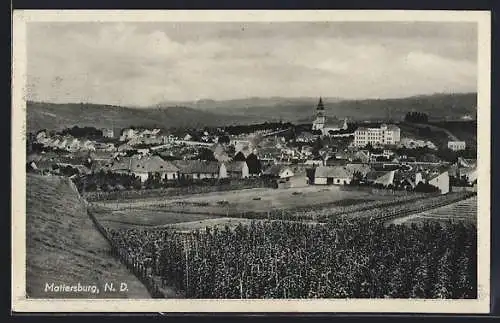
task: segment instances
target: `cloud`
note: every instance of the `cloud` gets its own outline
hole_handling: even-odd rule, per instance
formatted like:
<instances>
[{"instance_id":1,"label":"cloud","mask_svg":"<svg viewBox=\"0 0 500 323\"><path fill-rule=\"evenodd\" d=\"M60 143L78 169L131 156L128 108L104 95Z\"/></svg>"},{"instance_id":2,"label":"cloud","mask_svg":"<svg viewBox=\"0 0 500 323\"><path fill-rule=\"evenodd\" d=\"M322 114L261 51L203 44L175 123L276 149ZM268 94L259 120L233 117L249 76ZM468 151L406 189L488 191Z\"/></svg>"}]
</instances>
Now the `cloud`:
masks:
<instances>
[{"instance_id":1,"label":"cloud","mask_svg":"<svg viewBox=\"0 0 500 323\"><path fill-rule=\"evenodd\" d=\"M195 23L172 24L160 23L64 23L30 23L28 31L28 83L30 99L57 102L89 102L145 106L168 100L224 99L255 96L334 96L347 98L394 97L439 92L476 91L477 71L475 26L464 24L399 24L399 30L394 24L376 23L279 23L275 24Z\"/></svg>"}]
</instances>

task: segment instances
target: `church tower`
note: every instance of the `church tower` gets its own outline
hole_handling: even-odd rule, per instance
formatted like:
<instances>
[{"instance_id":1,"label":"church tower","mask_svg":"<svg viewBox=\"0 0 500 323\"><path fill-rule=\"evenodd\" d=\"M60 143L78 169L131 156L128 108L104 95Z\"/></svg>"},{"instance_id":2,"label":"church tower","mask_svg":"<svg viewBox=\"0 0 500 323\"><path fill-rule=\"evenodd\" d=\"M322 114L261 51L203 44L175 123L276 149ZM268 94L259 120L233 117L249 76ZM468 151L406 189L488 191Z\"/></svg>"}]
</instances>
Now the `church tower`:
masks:
<instances>
[{"instance_id":1,"label":"church tower","mask_svg":"<svg viewBox=\"0 0 500 323\"><path fill-rule=\"evenodd\" d=\"M324 107L323 102L321 96L320 98L316 108L316 117L313 123L312 130L322 130L325 124L325 120Z\"/></svg>"}]
</instances>

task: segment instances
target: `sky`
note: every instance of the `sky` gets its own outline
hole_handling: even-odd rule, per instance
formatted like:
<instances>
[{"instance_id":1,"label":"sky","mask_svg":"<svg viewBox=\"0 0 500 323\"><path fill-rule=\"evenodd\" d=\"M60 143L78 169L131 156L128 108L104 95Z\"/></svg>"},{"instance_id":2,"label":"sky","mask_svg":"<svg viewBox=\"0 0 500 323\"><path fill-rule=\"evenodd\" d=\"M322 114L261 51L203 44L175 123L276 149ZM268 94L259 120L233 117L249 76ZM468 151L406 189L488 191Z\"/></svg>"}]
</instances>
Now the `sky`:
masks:
<instances>
[{"instance_id":1,"label":"sky","mask_svg":"<svg viewBox=\"0 0 500 323\"><path fill-rule=\"evenodd\" d=\"M394 98L436 93L477 92L477 24L461 22L310 22L242 23L220 22L126 22L122 23L74 22L29 22L27 33L27 84L29 100L61 103L82 102L131 106L148 106L167 101L193 101L203 99L221 100L251 97L334 97L350 99L379 98Z\"/></svg>"}]
</instances>

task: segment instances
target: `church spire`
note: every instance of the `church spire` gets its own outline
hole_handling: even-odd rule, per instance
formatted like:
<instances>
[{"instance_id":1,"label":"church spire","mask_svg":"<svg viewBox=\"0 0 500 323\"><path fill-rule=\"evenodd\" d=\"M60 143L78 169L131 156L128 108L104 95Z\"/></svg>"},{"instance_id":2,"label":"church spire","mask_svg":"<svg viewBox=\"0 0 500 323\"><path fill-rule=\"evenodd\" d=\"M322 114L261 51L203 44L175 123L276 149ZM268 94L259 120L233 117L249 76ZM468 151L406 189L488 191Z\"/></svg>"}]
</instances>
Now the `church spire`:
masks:
<instances>
[{"instance_id":1,"label":"church spire","mask_svg":"<svg viewBox=\"0 0 500 323\"><path fill-rule=\"evenodd\" d=\"M319 101L317 106L317 110L324 110L324 107L323 102L321 97L320 96Z\"/></svg>"}]
</instances>

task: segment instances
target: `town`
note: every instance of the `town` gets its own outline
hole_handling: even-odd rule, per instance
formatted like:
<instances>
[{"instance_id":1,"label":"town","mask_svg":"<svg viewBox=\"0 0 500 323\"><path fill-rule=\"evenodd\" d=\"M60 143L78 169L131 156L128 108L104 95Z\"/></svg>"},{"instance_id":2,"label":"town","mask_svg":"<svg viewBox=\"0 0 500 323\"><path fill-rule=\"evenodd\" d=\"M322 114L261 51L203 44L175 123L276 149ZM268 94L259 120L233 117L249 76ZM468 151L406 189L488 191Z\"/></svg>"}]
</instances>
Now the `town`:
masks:
<instances>
[{"instance_id":1,"label":"town","mask_svg":"<svg viewBox=\"0 0 500 323\"><path fill-rule=\"evenodd\" d=\"M316 107L311 107L312 124L270 123L198 129L175 129L171 131L134 126L125 129L82 127L75 126L58 132L42 130L29 136L27 144L27 171L47 175L59 175L71 177L82 192L102 196L125 191L144 191L166 187L195 186L212 186L215 192L224 182L229 189L257 187L296 188L314 185L371 186L379 189L446 193L458 191L475 191L477 183L476 147L469 147L463 138L457 138L447 130L426 125L428 116L420 113L410 112L399 122L384 121L379 123L342 120L326 115L324 103L320 97ZM409 125L414 125L418 131L404 132Z\"/></svg>"},{"instance_id":2,"label":"town","mask_svg":"<svg viewBox=\"0 0 500 323\"><path fill-rule=\"evenodd\" d=\"M27 142L28 206L30 216L57 208L53 217L67 219L70 230L97 230L109 245L109 253L126 267L154 298L476 298L476 277L474 266L477 212L477 164L476 123L468 115L454 121L433 120L425 113L409 111L402 120L351 120L328 115L327 103L321 98L311 106L310 123L271 122L214 127L166 129L136 125L123 129L74 126L60 130L42 130L29 134ZM31 240L44 239L36 228L48 225L42 217L36 217L35 224L29 226ZM84 225L85 218L92 220L93 226Z\"/></svg>"}]
</instances>

